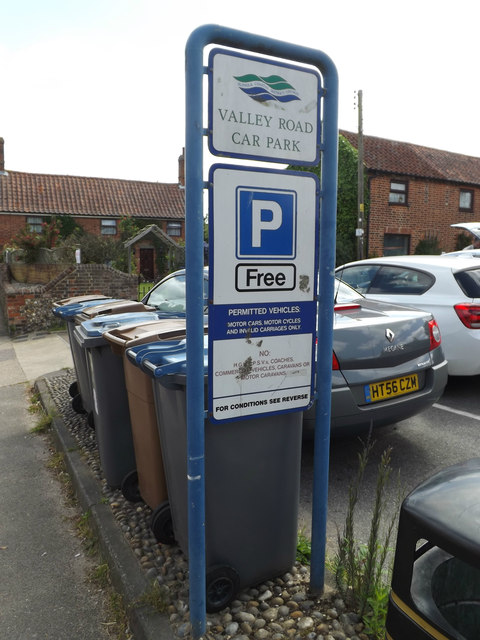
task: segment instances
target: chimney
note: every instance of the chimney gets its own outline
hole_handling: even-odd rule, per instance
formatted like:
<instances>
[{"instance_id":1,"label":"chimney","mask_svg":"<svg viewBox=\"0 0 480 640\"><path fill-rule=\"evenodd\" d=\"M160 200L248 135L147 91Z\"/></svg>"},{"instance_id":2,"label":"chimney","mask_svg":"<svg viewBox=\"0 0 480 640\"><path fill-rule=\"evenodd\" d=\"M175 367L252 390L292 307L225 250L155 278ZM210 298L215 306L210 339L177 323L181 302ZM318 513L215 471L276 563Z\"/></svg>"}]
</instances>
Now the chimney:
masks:
<instances>
[{"instance_id":1,"label":"chimney","mask_svg":"<svg viewBox=\"0 0 480 640\"><path fill-rule=\"evenodd\" d=\"M185 148L182 149L182 154L178 159L178 181L179 185L181 188L185 187Z\"/></svg>"},{"instance_id":2,"label":"chimney","mask_svg":"<svg viewBox=\"0 0 480 640\"><path fill-rule=\"evenodd\" d=\"M4 153L4 141L3 137L0 137L0 174L4 173L5 172Z\"/></svg>"}]
</instances>

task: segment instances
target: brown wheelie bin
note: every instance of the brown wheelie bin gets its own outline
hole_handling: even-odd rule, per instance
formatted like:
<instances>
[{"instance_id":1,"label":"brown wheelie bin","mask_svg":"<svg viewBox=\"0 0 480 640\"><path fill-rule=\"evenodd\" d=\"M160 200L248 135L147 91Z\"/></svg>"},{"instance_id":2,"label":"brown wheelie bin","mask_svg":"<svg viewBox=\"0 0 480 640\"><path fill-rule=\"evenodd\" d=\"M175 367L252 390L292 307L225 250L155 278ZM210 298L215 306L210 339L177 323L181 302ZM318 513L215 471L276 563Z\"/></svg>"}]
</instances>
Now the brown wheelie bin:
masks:
<instances>
[{"instance_id":1,"label":"brown wheelie bin","mask_svg":"<svg viewBox=\"0 0 480 640\"><path fill-rule=\"evenodd\" d=\"M103 336L110 344L112 351L123 359L125 378L129 408L136 468L123 479L122 492L127 499L135 500L136 492L153 511L151 522L152 531L159 542L170 544L174 543L173 530L164 526L156 527L157 515L168 509L168 497L158 430L151 377L130 362L126 356L126 349L143 344L148 350L148 344L164 340L171 340L178 337L185 337L185 318L159 320L137 326L124 326L107 331Z\"/></svg>"}]
</instances>

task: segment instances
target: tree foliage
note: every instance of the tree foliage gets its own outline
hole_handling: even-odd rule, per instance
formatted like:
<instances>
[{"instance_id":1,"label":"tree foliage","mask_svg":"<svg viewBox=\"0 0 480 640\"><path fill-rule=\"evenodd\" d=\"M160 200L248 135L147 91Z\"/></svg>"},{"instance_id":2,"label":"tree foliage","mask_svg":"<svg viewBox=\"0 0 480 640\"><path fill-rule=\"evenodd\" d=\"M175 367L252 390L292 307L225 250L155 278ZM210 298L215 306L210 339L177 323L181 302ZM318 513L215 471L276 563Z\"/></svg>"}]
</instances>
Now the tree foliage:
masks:
<instances>
[{"instance_id":1,"label":"tree foliage","mask_svg":"<svg viewBox=\"0 0 480 640\"><path fill-rule=\"evenodd\" d=\"M356 237L355 232L357 225L358 191L358 152L348 141L345 137L339 135L337 206L336 258L337 266L356 259ZM315 167L292 166L291 169L309 171L315 173L320 176L321 168L320 164ZM366 183L364 190L365 210L367 212L368 193Z\"/></svg>"}]
</instances>

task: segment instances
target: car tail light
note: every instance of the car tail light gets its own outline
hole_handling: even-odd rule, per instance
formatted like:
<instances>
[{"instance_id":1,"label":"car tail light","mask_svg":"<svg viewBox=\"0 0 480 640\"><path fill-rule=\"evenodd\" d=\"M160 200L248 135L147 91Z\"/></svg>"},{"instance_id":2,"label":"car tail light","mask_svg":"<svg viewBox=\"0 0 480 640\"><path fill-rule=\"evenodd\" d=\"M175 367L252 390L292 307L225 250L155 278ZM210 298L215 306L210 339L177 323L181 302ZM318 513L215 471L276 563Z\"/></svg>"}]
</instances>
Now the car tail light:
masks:
<instances>
[{"instance_id":1,"label":"car tail light","mask_svg":"<svg viewBox=\"0 0 480 640\"><path fill-rule=\"evenodd\" d=\"M332 351L332 370L340 370L340 366L339 365L338 360L334 351ZM318 338L316 338L316 345L318 345Z\"/></svg>"},{"instance_id":2,"label":"car tail light","mask_svg":"<svg viewBox=\"0 0 480 640\"><path fill-rule=\"evenodd\" d=\"M434 319L429 321L430 346L430 350L437 348L441 343L441 333L437 323Z\"/></svg>"},{"instance_id":3,"label":"car tail light","mask_svg":"<svg viewBox=\"0 0 480 640\"><path fill-rule=\"evenodd\" d=\"M357 303L340 303L334 305L334 311L337 312L343 312L348 311L357 310L361 308L361 305Z\"/></svg>"},{"instance_id":4,"label":"car tail light","mask_svg":"<svg viewBox=\"0 0 480 640\"><path fill-rule=\"evenodd\" d=\"M332 370L340 370L340 368L335 352L331 352L333 353L332 362Z\"/></svg>"},{"instance_id":5,"label":"car tail light","mask_svg":"<svg viewBox=\"0 0 480 640\"><path fill-rule=\"evenodd\" d=\"M461 321L467 328L472 329L480 329L480 305L476 304L466 303L462 303L454 306L454 308L458 316Z\"/></svg>"}]
</instances>

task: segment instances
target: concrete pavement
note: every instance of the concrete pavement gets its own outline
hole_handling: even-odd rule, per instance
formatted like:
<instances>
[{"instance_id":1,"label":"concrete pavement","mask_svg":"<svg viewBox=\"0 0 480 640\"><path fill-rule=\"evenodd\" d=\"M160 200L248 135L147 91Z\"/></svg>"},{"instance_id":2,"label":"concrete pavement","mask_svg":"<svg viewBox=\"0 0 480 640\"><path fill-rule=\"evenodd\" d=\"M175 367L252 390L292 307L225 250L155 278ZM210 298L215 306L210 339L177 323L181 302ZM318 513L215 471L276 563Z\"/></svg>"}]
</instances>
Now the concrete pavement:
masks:
<instances>
[{"instance_id":1,"label":"concrete pavement","mask_svg":"<svg viewBox=\"0 0 480 640\"><path fill-rule=\"evenodd\" d=\"M67 333L35 334L12 340L0 328L0 637L16 640L101 640L112 637L107 632L109 621L103 605L102 595L86 578L91 565L74 531L72 516L79 511L66 506L59 484L46 467L50 455L45 439L30 433L37 419L28 412L29 400L28 391L34 382L41 395L43 404L54 407L44 378L73 366ZM109 506L104 504L98 483L82 460L62 420L54 418L53 433L58 447L63 453L83 512L90 511L92 524L97 531L102 552L109 565L112 580L128 606L130 626L135 640L169 638L173 635L164 616L148 612L134 604L148 585L137 562L114 520Z\"/></svg>"},{"instance_id":2,"label":"concrete pavement","mask_svg":"<svg viewBox=\"0 0 480 640\"><path fill-rule=\"evenodd\" d=\"M21 383L33 383L36 379L53 372L66 368L72 368L73 364L68 339L66 332L52 334L44 333L32 334L15 339L11 339L5 335L0 336L0 387Z\"/></svg>"}]
</instances>

